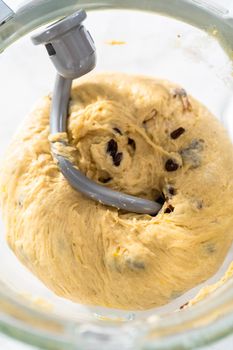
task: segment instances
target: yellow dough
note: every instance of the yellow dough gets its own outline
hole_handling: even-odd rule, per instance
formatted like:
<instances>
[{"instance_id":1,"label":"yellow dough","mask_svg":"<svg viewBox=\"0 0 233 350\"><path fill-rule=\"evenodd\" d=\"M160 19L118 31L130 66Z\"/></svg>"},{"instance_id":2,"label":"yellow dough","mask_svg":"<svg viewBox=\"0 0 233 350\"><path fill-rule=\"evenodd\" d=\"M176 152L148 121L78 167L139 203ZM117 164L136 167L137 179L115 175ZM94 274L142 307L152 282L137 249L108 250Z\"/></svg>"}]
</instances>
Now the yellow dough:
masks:
<instances>
[{"instance_id":1,"label":"yellow dough","mask_svg":"<svg viewBox=\"0 0 233 350\"><path fill-rule=\"evenodd\" d=\"M55 149L66 154L74 160L78 168L90 178L105 186L134 195L163 202L164 195L165 201L161 210L156 217L123 212L100 204L89 199L72 189L60 172L51 154L49 139L49 115L51 99L46 96L28 118L10 146L2 166L0 183L2 207L9 245L23 264L57 294L77 302L127 309L146 309L165 304L213 275L220 266L232 242L233 224L233 147L225 130L204 106L186 94L184 90L168 82L145 77L116 74L89 75L75 82L72 91L69 112L68 137L71 147L63 150L56 141L66 135L57 135L52 139Z\"/></svg>"}]
</instances>

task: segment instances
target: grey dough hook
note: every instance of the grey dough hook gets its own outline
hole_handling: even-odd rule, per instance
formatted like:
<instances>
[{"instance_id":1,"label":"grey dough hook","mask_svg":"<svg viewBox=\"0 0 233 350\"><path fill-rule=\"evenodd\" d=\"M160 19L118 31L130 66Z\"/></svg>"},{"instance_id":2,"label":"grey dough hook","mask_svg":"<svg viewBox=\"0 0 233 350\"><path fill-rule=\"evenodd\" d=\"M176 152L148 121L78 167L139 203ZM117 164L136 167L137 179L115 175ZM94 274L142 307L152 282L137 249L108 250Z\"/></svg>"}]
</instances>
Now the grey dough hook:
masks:
<instances>
[{"instance_id":1,"label":"grey dough hook","mask_svg":"<svg viewBox=\"0 0 233 350\"><path fill-rule=\"evenodd\" d=\"M78 78L92 70L96 64L96 55L94 42L90 34L81 23L86 18L86 14L84 10L80 10L75 13L53 24L38 34L33 36L32 40L35 45L44 44L51 59L58 72L54 88L51 113L50 118L50 130L51 136L60 133L67 132L67 114L72 80ZM156 202L140 198L113 190L98 184L88 178L81 172L66 158L53 152L53 155L58 162L59 168L64 176L73 188L90 198L103 204L127 211L136 213L155 214L161 209L161 205Z\"/></svg>"}]
</instances>

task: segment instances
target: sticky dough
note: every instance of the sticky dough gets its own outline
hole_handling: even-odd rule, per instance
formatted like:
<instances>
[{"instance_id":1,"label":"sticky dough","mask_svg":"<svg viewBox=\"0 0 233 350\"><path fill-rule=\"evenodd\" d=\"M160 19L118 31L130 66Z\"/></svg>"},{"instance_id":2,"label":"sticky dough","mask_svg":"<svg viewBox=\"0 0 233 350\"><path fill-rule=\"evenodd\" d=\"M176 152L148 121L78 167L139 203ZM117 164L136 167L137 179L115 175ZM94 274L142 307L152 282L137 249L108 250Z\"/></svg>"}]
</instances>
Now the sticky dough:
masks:
<instances>
[{"instance_id":1,"label":"sticky dough","mask_svg":"<svg viewBox=\"0 0 233 350\"><path fill-rule=\"evenodd\" d=\"M232 242L233 212L232 200L233 186L233 149L227 133L205 107L191 97L182 89L166 81L161 81L150 78L120 74L100 74L87 77L74 82L69 109L68 130L69 149L64 150L73 160L78 168L90 178L105 186L134 195L164 203L157 217L123 212L100 204L89 199L72 189L60 172L51 154L49 139L49 115L51 99L46 96L25 121L23 127L13 139L2 166L0 183L1 189L1 203L9 245L22 263L58 295L78 302L127 309L146 309L165 304L213 275L220 266ZM59 153L58 141L62 134L51 141Z\"/></svg>"}]
</instances>

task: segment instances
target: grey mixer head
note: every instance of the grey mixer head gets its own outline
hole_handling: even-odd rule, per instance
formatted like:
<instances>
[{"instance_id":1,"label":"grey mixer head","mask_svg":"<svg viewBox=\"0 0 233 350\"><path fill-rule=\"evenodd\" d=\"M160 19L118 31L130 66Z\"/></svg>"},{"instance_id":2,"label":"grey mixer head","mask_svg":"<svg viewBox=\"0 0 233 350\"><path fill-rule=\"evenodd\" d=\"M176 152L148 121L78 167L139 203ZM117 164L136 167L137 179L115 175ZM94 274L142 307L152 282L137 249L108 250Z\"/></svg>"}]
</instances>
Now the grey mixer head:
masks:
<instances>
[{"instance_id":1,"label":"grey mixer head","mask_svg":"<svg viewBox=\"0 0 233 350\"><path fill-rule=\"evenodd\" d=\"M96 62L96 58L94 42L90 34L81 23L86 17L85 11L79 9L79 11L51 25L41 32L33 36L32 40L35 45L44 44L51 60L60 75L68 79L75 79L91 71L95 66Z\"/></svg>"}]
</instances>

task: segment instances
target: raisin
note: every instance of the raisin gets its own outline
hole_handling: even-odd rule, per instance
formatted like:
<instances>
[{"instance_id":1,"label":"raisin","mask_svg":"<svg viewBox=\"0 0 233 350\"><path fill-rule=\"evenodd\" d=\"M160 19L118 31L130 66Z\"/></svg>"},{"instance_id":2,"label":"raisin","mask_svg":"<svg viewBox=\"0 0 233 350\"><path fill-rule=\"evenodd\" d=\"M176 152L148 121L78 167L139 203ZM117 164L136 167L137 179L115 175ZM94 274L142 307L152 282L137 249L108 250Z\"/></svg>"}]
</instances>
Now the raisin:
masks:
<instances>
[{"instance_id":1,"label":"raisin","mask_svg":"<svg viewBox=\"0 0 233 350\"><path fill-rule=\"evenodd\" d=\"M130 138L128 138L128 145L130 145L133 149L135 152L136 148L136 144L134 140Z\"/></svg>"},{"instance_id":2,"label":"raisin","mask_svg":"<svg viewBox=\"0 0 233 350\"><path fill-rule=\"evenodd\" d=\"M197 209L202 209L203 207L203 201L202 200L198 200L197 199L196 204Z\"/></svg>"},{"instance_id":3,"label":"raisin","mask_svg":"<svg viewBox=\"0 0 233 350\"><path fill-rule=\"evenodd\" d=\"M166 214L173 212L174 211L174 207L171 205L170 205L165 209L164 213L168 213Z\"/></svg>"},{"instance_id":4,"label":"raisin","mask_svg":"<svg viewBox=\"0 0 233 350\"><path fill-rule=\"evenodd\" d=\"M114 127L113 130L117 133L121 135L122 135L122 133L120 129L116 127Z\"/></svg>"},{"instance_id":5,"label":"raisin","mask_svg":"<svg viewBox=\"0 0 233 350\"><path fill-rule=\"evenodd\" d=\"M115 166L119 166L121 162L123 157L123 153L122 152L118 152L113 158L113 162Z\"/></svg>"},{"instance_id":6,"label":"raisin","mask_svg":"<svg viewBox=\"0 0 233 350\"><path fill-rule=\"evenodd\" d=\"M118 146L117 142L113 139L112 139L108 142L107 147L107 153L109 153L113 159L116 155L118 150Z\"/></svg>"},{"instance_id":7,"label":"raisin","mask_svg":"<svg viewBox=\"0 0 233 350\"><path fill-rule=\"evenodd\" d=\"M186 303L180 306L180 310L181 310L187 306L188 306L189 302L186 302Z\"/></svg>"},{"instance_id":8,"label":"raisin","mask_svg":"<svg viewBox=\"0 0 233 350\"><path fill-rule=\"evenodd\" d=\"M179 167L179 166L174 160L170 159L168 159L165 164L165 169L169 172L176 171Z\"/></svg>"},{"instance_id":9,"label":"raisin","mask_svg":"<svg viewBox=\"0 0 233 350\"><path fill-rule=\"evenodd\" d=\"M111 139L107 144L107 153L109 153L112 158L113 162L115 166L119 166L121 162L123 157L123 153L121 152L117 152L118 150L118 146L117 142L113 139Z\"/></svg>"},{"instance_id":10,"label":"raisin","mask_svg":"<svg viewBox=\"0 0 233 350\"><path fill-rule=\"evenodd\" d=\"M183 111L187 111L186 110L190 111L192 110L192 106L190 102L186 91L182 88L175 88L173 92L173 96L174 98L179 97L182 103L183 107Z\"/></svg>"},{"instance_id":11,"label":"raisin","mask_svg":"<svg viewBox=\"0 0 233 350\"><path fill-rule=\"evenodd\" d=\"M176 139L180 137L185 131L186 130L182 127L181 127L177 129L172 132L171 132L170 136L172 139Z\"/></svg>"},{"instance_id":12,"label":"raisin","mask_svg":"<svg viewBox=\"0 0 233 350\"><path fill-rule=\"evenodd\" d=\"M99 181L103 183L107 183L111 181L113 179L110 177L106 178L99 178Z\"/></svg>"},{"instance_id":13,"label":"raisin","mask_svg":"<svg viewBox=\"0 0 233 350\"><path fill-rule=\"evenodd\" d=\"M169 187L168 189L168 193L172 196L174 196L176 194L176 190L172 187Z\"/></svg>"}]
</instances>

